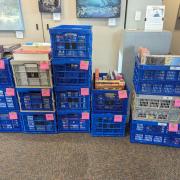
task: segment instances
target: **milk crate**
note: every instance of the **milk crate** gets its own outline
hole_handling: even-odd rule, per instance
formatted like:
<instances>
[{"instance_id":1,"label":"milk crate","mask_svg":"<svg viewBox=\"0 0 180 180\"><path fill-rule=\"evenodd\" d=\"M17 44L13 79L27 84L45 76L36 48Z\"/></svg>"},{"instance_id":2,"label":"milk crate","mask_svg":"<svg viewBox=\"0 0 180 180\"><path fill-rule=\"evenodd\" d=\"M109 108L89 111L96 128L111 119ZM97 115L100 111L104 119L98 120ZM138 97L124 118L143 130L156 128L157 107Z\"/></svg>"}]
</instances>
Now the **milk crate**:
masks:
<instances>
[{"instance_id":1,"label":"milk crate","mask_svg":"<svg viewBox=\"0 0 180 180\"><path fill-rule=\"evenodd\" d=\"M12 87L14 86L14 82L13 75L10 63L11 59L9 58L2 58L4 59L0 59L0 86L3 87Z\"/></svg>"},{"instance_id":2,"label":"milk crate","mask_svg":"<svg viewBox=\"0 0 180 180\"><path fill-rule=\"evenodd\" d=\"M135 89L137 94L148 94L161 95L176 96L180 96L180 67L164 65L141 65L138 58L136 58L134 74L134 83Z\"/></svg>"},{"instance_id":3,"label":"milk crate","mask_svg":"<svg viewBox=\"0 0 180 180\"><path fill-rule=\"evenodd\" d=\"M123 92L126 91L127 95L127 98L120 98L120 92L122 92L120 89L120 91L116 90L99 90L93 89L92 92L92 111L95 113L110 113L117 112L124 115L127 115L128 101L129 91L126 89L127 90L123 90Z\"/></svg>"},{"instance_id":4,"label":"milk crate","mask_svg":"<svg viewBox=\"0 0 180 180\"><path fill-rule=\"evenodd\" d=\"M71 87L65 86L67 87L61 87L55 88L55 93L56 105L56 109L59 110L68 110L66 109L73 110L89 110L90 108L90 88L88 87L82 87L84 88L78 87Z\"/></svg>"},{"instance_id":5,"label":"milk crate","mask_svg":"<svg viewBox=\"0 0 180 180\"><path fill-rule=\"evenodd\" d=\"M133 143L138 143L149 144L167 146L176 147L180 148L180 124L176 124L176 131L173 132L170 128L171 124L165 123L151 122L146 121L132 120L131 123L130 137L130 141Z\"/></svg>"},{"instance_id":6,"label":"milk crate","mask_svg":"<svg viewBox=\"0 0 180 180\"><path fill-rule=\"evenodd\" d=\"M56 117L54 112L21 112L21 117L23 125L23 129L25 133L29 133L31 134L35 133L40 134L52 134L57 133L57 128Z\"/></svg>"},{"instance_id":7,"label":"milk crate","mask_svg":"<svg viewBox=\"0 0 180 180\"><path fill-rule=\"evenodd\" d=\"M54 87L65 86L78 86L82 87L89 86L91 85L92 69L92 63L87 61L71 59L65 60L65 59L60 61L57 59L53 59L52 64L53 69L53 73ZM81 66L84 62L87 63L87 67L81 67Z\"/></svg>"},{"instance_id":8,"label":"milk crate","mask_svg":"<svg viewBox=\"0 0 180 180\"><path fill-rule=\"evenodd\" d=\"M51 66L49 61L28 61L16 60L12 60L11 63L13 71L15 82L17 88L48 88L52 87L52 81Z\"/></svg>"},{"instance_id":9,"label":"milk crate","mask_svg":"<svg viewBox=\"0 0 180 180\"><path fill-rule=\"evenodd\" d=\"M180 100L180 97L170 96L164 96L150 95L136 94L134 91L133 96L134 108L145 108L149 109L166 110L178 110L180 113L180 107L177 102Z\"/></svg>"},{"instance_id":10,"label":"milk crate","mask_svg":"<svg viewBox=\"0 0 180 180\"><path fill-rule=\"evenodd\" d=\"M57 111L58 130L58 132L79 132L86 133L90 132L90 111L71 110L70 110L68 111Z\"/></svg>"},{"instance_id":11,"label":"milk crate","mask_svg":"<svg viewBox=\"0 0 180 180\"><path fill-rule=\"evenodd\" d=\"M0 132L20 132L22 131L21 120L20 116L18 111L0 111Z\"/></svg>"},{"instance_id":12,"label":"milk crate","mask_svg":"<svg viewBox=\"0 0 180 180\"><path fill-rule=\"evenodd\" d=\"M98 114L94 114L93 112L92 117L91 128L91 132L92 136L104 136L121 137L125 136L126 122L127 117L126 115L114 114L110 113Z\"/></svg>"},{"instance_id":13,"label":"milk crate","mask_svg":"<svg viewBox=\"0 0 180 180\"><path fill-rule=\"evenodd\" d=\"M17 89L19 101L20 106L20 110L23 111L53 111L55 110L54 103L53 89L48 89L30 88L19 88Z\"/></svg>"},{"instance_id":14,"label":"milk crate","mask_svg":"<svg viewBox=\"0 0 180 180\"><path fill-rule=\"evenodd\" d=\"M9 88L11 87L5 88L1 88L0 86L0 111L3 110L13 111L14 110L19 110L19 107L18 100L15 88Z\"/></svg>"},{"instance_id":15,"label":"milk crate","mask_svg":"<svg viewBox=\"0 0 180 180\"><path fill-rule=\"evenodd\" d=\"M52 48L52 56L55 58L73 57L74 58L91 58L92 54L92 28L91 26L73 25L63 25L52 28L51 27L49 31L50 33Z\"/></svg>"},{"instance_id":16,"label":"milk crate","mask_svg":"<svg viewBox=\"0 0 180 180\"><path fill-rule=\"evenodd\" d=\"M151 121L155 120L159 122L170 122L168 121L179 122L180 124L180 111L172 110L161 110L153 109L141 108L137 109L139 108L135 109L134 108L133 113L134 119L143 120Z\"/></svg>"},{"instance_id":17,"label":"milk crate","mask_svg":"<svg viewBox=\"0 0 180 180\"><path fill-rule=\"evenodd\" d=\"M178 104L177 105L177 101L179 101L179 97L167 96L146 95L135 94L134 92L133 96L132 107L134 119L145 120L146 120L150 121L155 120L159 122L170 122L168 121L180 122L180 108Z\"/></svg>"}]
</instances>

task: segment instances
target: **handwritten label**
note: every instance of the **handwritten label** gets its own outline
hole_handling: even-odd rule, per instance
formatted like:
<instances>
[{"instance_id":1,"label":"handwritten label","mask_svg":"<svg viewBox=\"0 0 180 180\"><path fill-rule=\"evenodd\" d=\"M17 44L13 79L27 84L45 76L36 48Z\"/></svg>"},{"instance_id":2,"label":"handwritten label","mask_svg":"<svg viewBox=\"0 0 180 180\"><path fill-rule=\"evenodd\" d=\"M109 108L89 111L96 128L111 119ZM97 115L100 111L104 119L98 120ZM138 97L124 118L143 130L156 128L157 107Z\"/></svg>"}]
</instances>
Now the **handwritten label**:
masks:
<instances>
[{"instance_id":1,"label":"handwritten label","mask_svg":"<svg viewBox=\"0 0 180 180\"><path fill-rule=\"evenodd\" d=\"M81 95L84 96L88 96L89 94L89 88L81 88Z\"/></svg>"},{"instance_id":2,"label":"handwritten label","mask_svg":"<svg viewBox=\"0 0 180 180\"><path fill-rule=\"evenodd\" d=\"M50 89L42 89L41 92L43 97L50 97Z\"/></svg>"},{"instance_id":3,"label":"handwritten label","mask_svg":"<svg viewBox=\"0 0 180 180\"><path fill-rule=\"evenodd\" d=\"M122 122L122 115L114 115L114 122Z\"/></svg>"},{"instance_id":4,"label":"handwritten label","mask_svg":"<svg viewBox=\"0 0 180 180\"><path fill-rule=\"evenodd\" d=\"M9 119L12 120L17 120L18 118L18 117L16 112L10 112L9 115Z\"/></svg>"},{"instance_id":5,"label":"handwritten label","mask_svg":"<svg viewBox=\"0 0 180 180\"><path fill-rule=\"evenodd\" d=\"M175 99L174 107L180 107L180 99Z\"/></svg>"},{"instance_id":6,"label":"handwritten label","mask_svg":"<svg viewBox=\"0 0 180 180\"><path fill-rule=\"evenodd\" d=\"M89 62L87 61L81 61L80 64L80 69L83 70L88 70L89 66Z\"/></svg>"},{"instance_id":7,"label":"handwritten label","mask_svg":"<svg viewBox=\"0 0 180 180\"><path fill-rule=\"evenodd\" d=\"M125 90L121 90L123 91L118 91L118 95L120 99L124 99L128 98L127 91Z\"/></svg>"},{"instance_id":8,"label":"handwritten label","mask_svg":"<svg viewBox=\"0 0 180 180\"><path fill-rule=\"evenodd\" d=\"M15 92L14 88L6 88L6 95L9 96L15 96Z\"/></svg>"},{"instance_id":9,"label":"handwritten label","mask_svg":"<svg viewBox=\"0 0 180 180\"><path fill-rule=\"evenodd\" d=\"M5 69L5 65L4 60L0 60L0 69L2 69L0 70Z\"/></svg>"},{"instance_id":10,"label":"handwritten label","mask_svg":"<svg viewBox=\"0 0 180 180\"><path fill-rule=\"evenodd\" d=\"M54 119L54 115L52 114L46 114L46 120L49 121L53 121Z\"/></svg>"},{"instance_id":11,"label":"handwritten label","mask_svg":"<svg viewBox=\"0 0 180 180\"><path fill-rule=\"evenodd\" d=\"M90 116L88 112L83 112L82 115L82 119L87 120L89 120Z\"/></svg>"},{"instance_id":12,"label":"handwritten label","mask_svg":"<svg viewBox=\"0 0 180 180\"><path fill-rule=\"evenodd\" d=\"M40 70L49 70L49 62L47 61L42 61L44 62L40 62Z\"/></svg>"},{"instance_id":13,"label":"handwritten label","mask_svg":"<svg viewBox=\"0 0 180 180\"><path fill-rule=\"evenodd\" d=\"M169 124L169 132L178 132L178 124L170 123Z\"/></svg>"},{"instance_id":14,"label":"handwritten label","mask_svg":"<svg viewBox=\"0 0 180 180\"><path fill-rule=\"evenodd\" d=\"M16 38L19 39L23 39L24 38L24 34L23 31L16 31Z\"/></svg>"}]
</instances>

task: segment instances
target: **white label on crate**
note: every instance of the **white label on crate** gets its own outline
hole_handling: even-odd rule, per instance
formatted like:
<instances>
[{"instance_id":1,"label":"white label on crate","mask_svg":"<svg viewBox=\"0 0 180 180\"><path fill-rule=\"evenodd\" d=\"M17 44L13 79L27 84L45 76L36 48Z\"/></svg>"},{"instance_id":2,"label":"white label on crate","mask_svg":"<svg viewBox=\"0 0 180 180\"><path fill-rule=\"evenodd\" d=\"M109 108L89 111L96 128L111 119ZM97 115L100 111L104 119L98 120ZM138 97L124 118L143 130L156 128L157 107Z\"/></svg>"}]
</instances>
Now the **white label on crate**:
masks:
<instances>
[{"instance_id":1,"label":"white label on crate","mask_svg":"<svg viewBox=\"0 0 180 180\"><path fill-rule=\"evenodd\" d=\"M174 97L168 96L163 96L163 100L172 100L173 98Z\"/></svg>"},{"instance_id":2,"label":"white label on crate","mask_svg":"<svg viewBox=\"0 0 180 180\"><path fill-rule=\"evenodd\" d=\"M24 33L21 31L16 31L16 38L19 39L23 39L24 37Z\"/></svg>"},{"instance_id":3,"label":"white label on crate","mask_svg":"<svg viewBox=\"0 0 180 180\"><path fill-rule=\"evenodd\" d=\"M180 67L170 67L170 70L180 70Z\"/></svg>"},{"instance_id":4,"label":"white label on crate","mask_svg":"<svg viewBox=\"0 0 180 180\"><path fill-rule=\"evenodd\" d=\"M167 123L158 123L158 126L167 126Z\"/></svg>"},{"instance_id":5,"label":"white label on crate","mask_svg":"<svg viewBox=\"0 0 180 180\"><path fill-rule=\"evenodd\" d=\"M61 14L59 13L53 13L53 20L56 21L60 21L61 19Z\"/></svg>"}]
</instances>

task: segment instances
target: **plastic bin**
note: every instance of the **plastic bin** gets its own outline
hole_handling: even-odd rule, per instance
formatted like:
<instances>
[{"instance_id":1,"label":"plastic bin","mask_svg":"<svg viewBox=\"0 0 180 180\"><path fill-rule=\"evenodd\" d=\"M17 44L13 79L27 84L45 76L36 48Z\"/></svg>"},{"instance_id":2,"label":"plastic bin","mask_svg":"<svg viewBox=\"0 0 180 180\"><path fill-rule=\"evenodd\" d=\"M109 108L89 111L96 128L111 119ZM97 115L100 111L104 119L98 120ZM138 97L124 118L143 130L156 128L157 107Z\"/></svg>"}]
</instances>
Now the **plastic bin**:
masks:
<instances>
[{"instance_id":1,"label":"plastic bin","mask_svg":"<svg viewBox=\"0 0 180 180\"><path fill-rule=\"evenodd\" d=\"M92 136L110 136L115 137L117 136L121 137L125 136L126 122L127 117L126 115L114 114L109 113L105 113L103 114L92 114L92 118L91 131Z\"/></svg>"},{"instance_id":2,"label":"plastic bin","mask_svg":"<svg viewBox=\"0 0 180 180\"><path fill-rule=\"evenodd\" d=\"M152 109L142 108L138 108L133 110L133 115L134 119L143 120L151 121L155 120L159 122L168 122L172 121L178 123L180 123L180 111L172 110L164 110Z\"/></svg>"},{"instance_id":3,"label":"plastic bin","mask_svg":"<svg viewBox=\"0 0 180 180\"><path fill-rule=\"evenodd\" d=\"M119 96L119 92L121 91L115 90L94 90L96 89L92 90L92 111L95 113L112 113L117 112L121 114L126 115L127 114L128 102L128 97L126 98L120 98ZM126 90L127 92L127 96L129 96L129 92L130 91Z\"/></svg>"},{"instance_id":4,"label":"plastic bin","mask_svg":"<svg viewBox=\"0 0 180 180\"><path fill-rule=\"evenodd\" d=\"M54 112L21 112L21 120L22 118L24 132L27 133L33 134L34 133L52 134L57 133L57 128L56 117Z\"/></svg>"},{"instance_id":5,"label":"plastic bin","mask_svg":"<svg viewBox=\"0 0 180 180\"><path fill-rule=\"evenodd\" d=\"M0 132L21 132L22 130L21 121L20 116L18 111L0 111Z\"/></svg>"},{"instance_id":6,"label":"plastic bin","mask_svg":"<svg viewBox=\"0 0 180 180\"><path fill-rule=\"evenodd\" d=\"M137 94L134 92L133 94L134 108L145 108L149 109L166 110L178 110L180 113L180 107L175 102L180 100L180 97L170 96L165 96L149 95L145 95Z\"/></svg>"},{"instance_id":7,"label":"plastic bin","mask_svg":"<svg viewBox=\"0 0 180 180\"><path fill-rule=\"evenodd\" d=\"M5 88L1 88L0 86L0 111L3 110L13 111L14 110L19 110L19 107L18 100L15 88L9 88L11 87Z\"/></svg>"},{"instance_id":8,"label":"plastic bin","mask_svg":"<svg viewBox=\"0 0 180 180\"><path fill-rule=\"evenodd\" d=\"M180 148L180 125L178 125L178 131L176 132L169 132L169 124L167 123L161 123L153 122L132 120L131 123L130 141L133 143L138 143L149 144L167 146L176 147Z\"/></svg>"},{"instance_id":9,"label":"plastic bin","mask_svg":"<svg viewBox=\"0 0 180 180\"><path fill-rule=\"evenodd\" d=\"M58 132L80 132L85 133L90 132L90 111L85 111L75 110L73 111L57 111L58 130Z\"/></svg>"},{"instance_id":10,"label":"plastic bin","mask_svg":"<svg viewBox=\"0 0 180 180\"><path fill-rule=\"evenodd\" d=\"M88 86L88 88L91 84L92 72L92 64L91 62L87 62L89 63L88 70L80 69L80 67L82 60L69 59L68 61L64 59L65 60L58 61L58 59L53 59L52 63L53 69L53 73L54 87L65 86L77 86L84 87Z\"/></svg>"},{"instance_id":11,"label":"plastic bin","mask_svg":"<svg viewBox=\"0 0 180 180\"><path fill-rule=\"evenodd\" d=\"M27 88L19 88L17 89L19 101L21 111L54 111L54 101L53 90L51 89L45 89Z\"/></svg>"},{"instance_id":12,"label":"plastic bin","mask_svg":"<svg viewBox=\"0 0 180 180\"><path fill-rule=\"evenodd\" d=\"M136 57L135 67L134 74L134 83L135 89L137 94L149 94L162 95L175 96L179 96L180 94L180 67L163 65L141 65L138 58Z\"/></svg>"},{"instance_id":13,"label":"plastic bin","mask_svg":"<svg viewBox=\"0 0 180 180\"><path fill-rule=\"evenodd\" d=\"M14 82L12 70L10 64L11 59L9 58L2 58L4 59L0 59L0 86L3 87L12 87L14 86Z\"/></svg>"},{"instance_id":14,"label":"plastic bin","mask_svg":"<svg viewBox=\"0 0 180 180\"><path fill-rule=\"evenodd\" d=\"M52 78L50 61L28 61L16 60L12 60L11 63L13 71L15 82L17 88L51 88L52 86ZM44 67L43 63L47 63L49 65L46 67Z\"/></svg>"},{"instance_id":15,"label":"plastic bin","mask_svg":"<svg viewBox=\"0 0 180 180\"><path fill-rule=\"evenodd\" d=\"M53 57L58 58L63 57L70 57L77 58L75 57L87 58L91 58L92 54L92 28L91 26L69 25L62 25L60 26L59 26L52 28L49 29L51 39L52 49L52 53Z\"/></svg>"},{"instance_id":16,"label":"plastic bin","mask_svg":"<svg viewBox=\"0 0 180 180\"><path fill-rule=\"evenodd\" d=\"M59 110L68 110L66 109L73 110L89 110L90 108L90 88L88 87L82 87L84 88L78 87L57 87L59 88L55 88L55 93L56 105L56 109Z\"/></svg>"}]
</instances>

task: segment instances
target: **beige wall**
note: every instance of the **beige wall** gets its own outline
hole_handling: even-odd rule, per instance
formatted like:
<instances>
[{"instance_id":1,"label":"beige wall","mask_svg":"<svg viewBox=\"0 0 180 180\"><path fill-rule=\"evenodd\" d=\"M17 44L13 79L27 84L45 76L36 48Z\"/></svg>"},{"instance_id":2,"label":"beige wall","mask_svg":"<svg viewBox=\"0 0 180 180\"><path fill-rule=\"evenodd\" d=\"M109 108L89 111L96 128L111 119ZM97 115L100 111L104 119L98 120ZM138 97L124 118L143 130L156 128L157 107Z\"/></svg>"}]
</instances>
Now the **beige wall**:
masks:
<instances>
[{"instance_id":1,"label":"beige wall","mask_svg":"<svg viewBox=\"0 0 180 180\"><path fill-rule=\"evenodd\" d=\"M124 26L125 6L126 0L122 0L122 5L121 18L117 19L117 27L108 27L108 19L76 19L76 0L62 0L62 17L60 22L54 22L52 19L52 14L42 14L43 21L43 25L45 34L45 41L49 41L49 33L47 29L47 23L50 27L62 24L89 24L93 25L93 34L94 32L93 39L93 67L99 67L103 71L107 71L117 69L118 59L118 55L120 40L119 40L121 28L122 30ZM0 43L7 43L27 41L43 41L42 28L41 19L40 14L38 10L38 0L21 0L22 4L23 15L25 27L25 37L22 41L15 38L15 32L6 33L0 33ZM39 32L35 29L37 23L39 26Z\"/></svg>"},{"instance_id":2,"label":"beige wall","mask_svg":"<svg viewBox=\"0 0 180 180\"><path fill-rule=\"evenodd\" d=\"M166 5L165 22L165 29L167 30L171 30L169 31L173 32L172 44L171 49L171 53L176 54L180 54L180 30L178 31L174 29L175 27L176 20L177 16L178 8L179 8L180 0L164 0L164 2L162 2Z\"/></svg>"}]
</instances>

